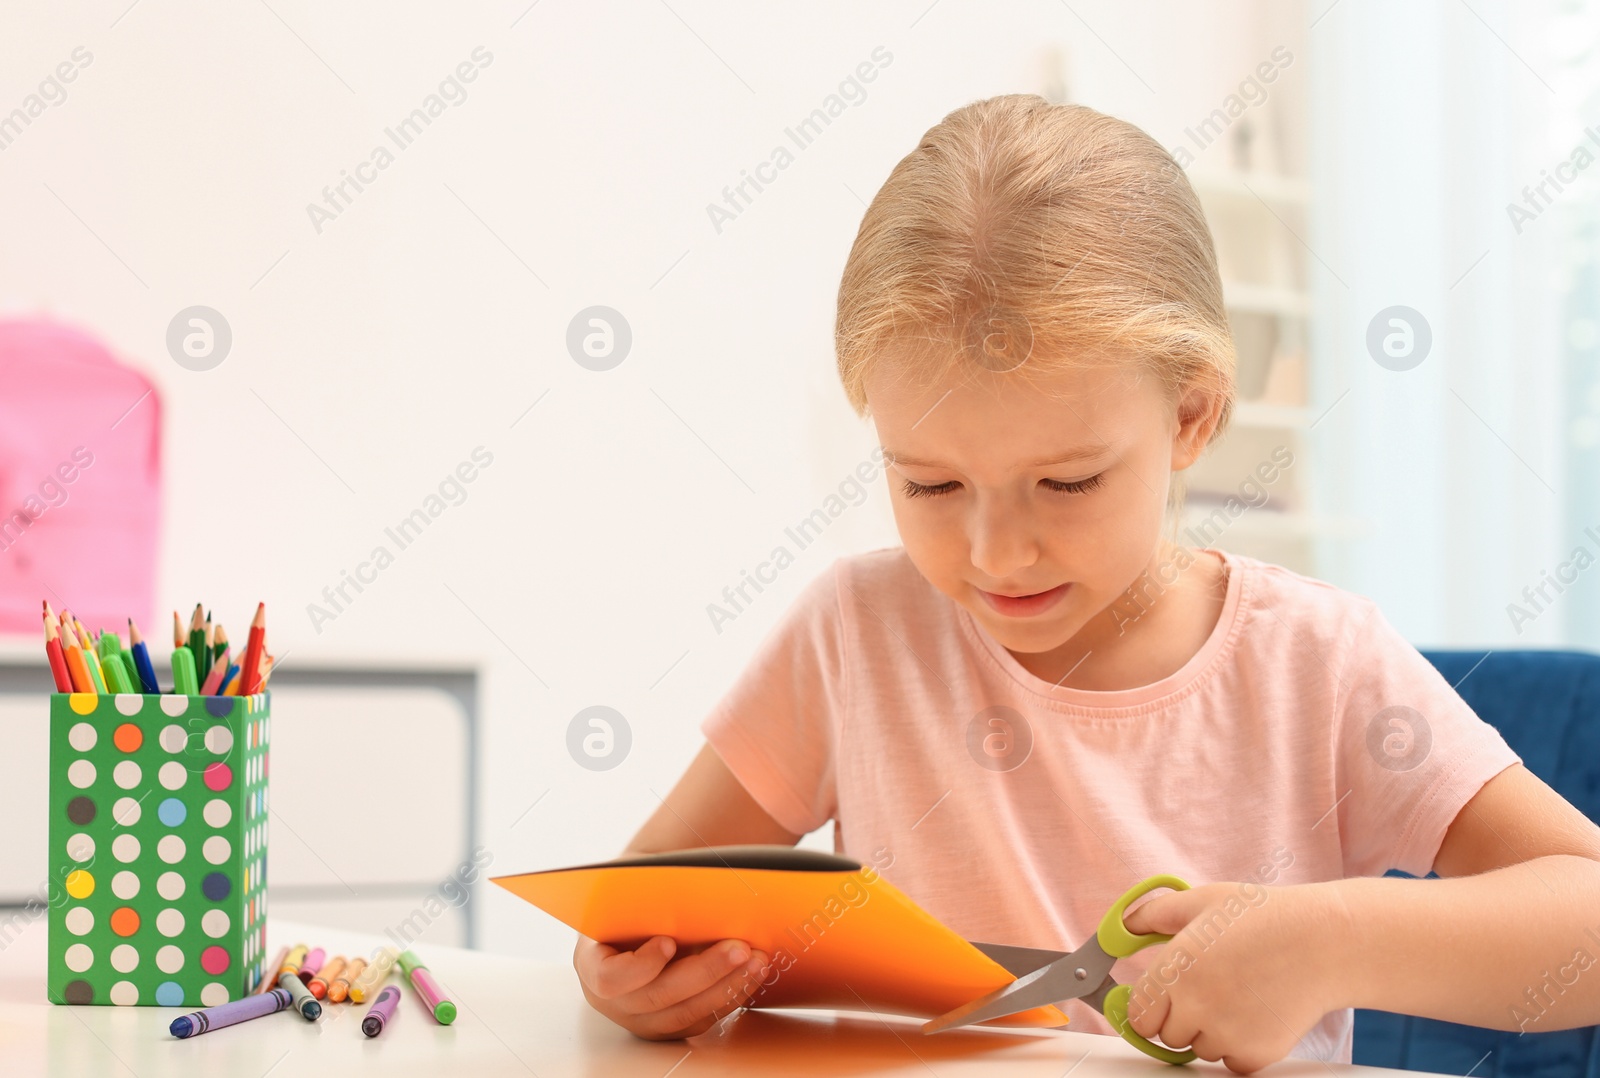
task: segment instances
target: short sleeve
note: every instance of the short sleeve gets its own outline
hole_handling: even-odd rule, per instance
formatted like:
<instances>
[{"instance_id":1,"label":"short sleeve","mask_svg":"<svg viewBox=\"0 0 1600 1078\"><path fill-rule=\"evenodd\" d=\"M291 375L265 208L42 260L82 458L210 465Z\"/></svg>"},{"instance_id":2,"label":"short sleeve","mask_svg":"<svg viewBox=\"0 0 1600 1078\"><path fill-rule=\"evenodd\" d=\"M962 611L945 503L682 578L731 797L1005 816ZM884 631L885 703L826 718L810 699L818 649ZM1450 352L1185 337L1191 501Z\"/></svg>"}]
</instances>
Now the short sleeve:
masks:
<instances>
[{"instance_id":1,"label":"short sleeve","mask_svg":"<svg viewBox=\"0 0 1600 1078\"><path fill-rule=\"evenodd\" d=\"M802 836L834 818L837 807L834 760L846 693L842 617L838 589L840 566L837 562L807 586L777 626L769 634L737 681L701 724L702 734L754 799L784 828Z\"/></svg>"},{"instance_id":2,"label":"short sleeve","mask_svg":"<svg viewBox=\"0 0 1600 1078\"><path fill-rule=\"evenodd\" d=\"M1374 603L1348 642L1338 674L1340 704L1336 714L1338 811L1345 876L1376 876L1392 868L1420 877L1429 874L1445 835L1463 806L1495 775L1521 760L1495 728L1478 717L1443 676L1392 626Z\"/></svg>"}]
</instances>

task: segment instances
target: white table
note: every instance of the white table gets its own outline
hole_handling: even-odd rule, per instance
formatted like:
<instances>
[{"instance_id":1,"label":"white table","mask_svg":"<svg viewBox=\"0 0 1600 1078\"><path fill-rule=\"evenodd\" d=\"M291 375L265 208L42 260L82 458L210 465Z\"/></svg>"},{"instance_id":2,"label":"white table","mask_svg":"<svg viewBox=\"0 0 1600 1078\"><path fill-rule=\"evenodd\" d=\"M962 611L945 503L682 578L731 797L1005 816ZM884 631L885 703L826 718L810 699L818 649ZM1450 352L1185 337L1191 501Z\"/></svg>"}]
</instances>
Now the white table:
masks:
<instances>
[{"instance_id":1,"label":"white table","mask_svg":"<svg viewBox=\"0 0 1600 1078\"><path fill-rule=\"evenodd\" d=\"M461 1012L449 1028L436 1024L407 984L396 1016L378 1038L365 1038L358 1028L362 1005L328 1005L321 1020L311 1024L290 1010L181 1041L168 1035L168 1024L191 1008L56 1006L45 1001L46 921L34 921L0 952L0 1068L7 1076L60 1075L152 1076L187 1075L298 1078L302 1075L469 1076L511 1075L704 1078L709 1075L1004 1075L1009 1078L1124 1075L1230 1074L1219 1064L1197 1063L1179 1071L1147 1058L1117 1038L1061 1031L959 1030L924 1038L914 1020L822 1011L747 1012L692 1042L646 1042L630 1036L588 1008L571 968L418 942L416 948ZM348 954L367 953L384 938L275 920L269 923L269 953L299 941ZM1261 1073L1272 1076L1399 1075L1405 1072L1286 1060Z\"/></svg>"}]
</instances>

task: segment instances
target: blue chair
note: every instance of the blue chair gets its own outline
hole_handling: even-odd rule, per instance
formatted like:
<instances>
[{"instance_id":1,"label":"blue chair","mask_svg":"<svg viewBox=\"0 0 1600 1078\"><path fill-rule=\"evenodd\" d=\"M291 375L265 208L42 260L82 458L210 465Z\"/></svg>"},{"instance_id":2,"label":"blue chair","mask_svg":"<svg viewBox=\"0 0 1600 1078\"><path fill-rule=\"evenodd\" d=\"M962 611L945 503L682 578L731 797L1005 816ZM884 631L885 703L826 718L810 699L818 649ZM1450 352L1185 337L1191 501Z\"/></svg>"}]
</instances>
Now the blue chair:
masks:
<instances>
[{"instance_id":1,"label":"blue chair","mask_svg":"<svg viewBox=\"0 0 1600 1078\"><path fill-rule=\"evenodd\" d=\"M1523 650L1519 651L1440 651L1423 653L1482 719L1495 726L1528 768L1593 820L1600 820L1600 653ZM1552 1032L1517 1034L1376 1011L1356 1011L1353 1060L1359 1064L1472 1075L1476 1078L1508 1078L1512 1076L1600 1078L1600 1026Z\"/></svg>"}]
</instances>

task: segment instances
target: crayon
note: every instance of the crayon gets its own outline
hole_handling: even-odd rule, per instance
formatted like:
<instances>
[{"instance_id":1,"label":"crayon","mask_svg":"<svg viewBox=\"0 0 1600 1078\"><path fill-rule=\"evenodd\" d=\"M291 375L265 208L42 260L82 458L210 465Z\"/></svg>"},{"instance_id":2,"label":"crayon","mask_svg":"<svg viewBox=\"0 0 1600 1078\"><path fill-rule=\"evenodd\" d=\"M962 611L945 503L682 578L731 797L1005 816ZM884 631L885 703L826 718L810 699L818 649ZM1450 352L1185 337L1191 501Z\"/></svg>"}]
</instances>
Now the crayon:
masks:
<instances>
[{"instance_id":1,"label":"crayon","mask_svg":"<svg viewBox=\"0 0 1600 1078\"><path fill-rule=\"evenodd\" d=\"M316 1000L296 974L292 972L283 972L278 979L278 988L287 990L293 998L293 1005L307 1021L314 1021L321 1016L321 1003Z\"/></svg>"},{"instance_id":2,"label":"crayon","mask_svg":"<svg viewBox=\"0 0 1600 1078\"><path fill-rule=\"evenodd\" d=\"M160 694L160 689L149 654L149 650L132 619L129 619L129 648L143 693Z\"/></svg>"},{"instance_id":3,"label":"crayon","mask_svg":"<svg viewBox=\"0 0 1600 1078\"><path fill-rule=\"evenodd\" d=\"M311 950L305 957L296 972L301 981L309 987L309 982L321 967L325 960L327 954L323 948L319 947Z\"/></svg>"},{"instance_id":4,"label":"crayon","mask_svg":"<svg viewBox=\"0 0 1600 1078\"><path fill-rule=\"evenodd\" d=\"M255 990L256 994L263 994L274 989L278 975L284 962L290 952L290 948L286 946L281 948L270 964L263 966L264 974L261 982Z\"/></svg>"},{"instance_id":5,"label":"crayon","mask_svg":"<svg viewBox=\"0 0 1600 1078\"><path fill-rule=\"evenodd\" d=\"M190 627L186 643L190 649L195 663L197 681L204 674L203 659L207 646L203 607L197 604L190 622Z\"/></svg>"},{"instance_id":6,"label":"crayon","mask_svg":"<svg viewBox=\"0 0 1600 1078\"><path fill-rule=\"evenodd\" d=\"M397 957L397 952L392 948L384 947L374 956L358 979L351 982L349 998L352 1002L363 1003L376 994L386 979Z\"/></svg>"},{"instance_id":7,"label":"crayon","mask_svg":"<svg viewBox=\"0 0 1600 1078\"><path fill-rule=\"evenodd\" d=\"M197 695L199 688L193 653L187 645L175 649L172 654L172 666L174 682L173 693L179 695Z\"/></svg>"},{"instance_id":8,"label":"crayon","mask_svg":"<svg viewBox=\"0 0 1600 1078\"><path fill-rule=\"evenodd\" d=\"M457 1011L454 1003L447 998L436 980L411 950L405 950L398 958L398 964L437 1022L445 1026L454 1021Z\"/></svg>"},{"instance_id":9,"label":"crayon","mask_svg":"<svg viewBox=\"0 0 1600 1078\"><path fill-rule=\"evenodd\" d=\"M308 946L302 942L294 946L282 963L279 969L278 973L297 973L309 950Z\"/></svg>"},{"instance_id":10,"label":"crayon","mask_svg":"<svg viewBox=\"0 0 1600 1078\"><path fill-rule=\"evenodd\" d=\"M345 968L346 960L340 956L335 956L326 962L307 983L308 988L316 999L322 1000L328 997L330 982Z\"/></svg>"},{"instance_id":11,"label":"crayon","mask_svg":"<svg viewBox=\"0 0 1600 1078\"><path fill-rule=\"evenodd\" d=\"M57 691L61 693L71 693L74 687L60 639L59 628L50 609L48 601L44 601L42 615L46 641L47 656Z\"/></svg>"},{"instance_id":12,"label":"crayon","mask_svg":"<svg viewBox=\"0 0 1600 1078\"><path fill-rule=\"evenodd\" d=\"M169 1026L170 1033L176 1038L185 1038L278 1012L292 1005L292 996L288 990L274 989L267 993L247 996L240 999L175 1018Z\"/></svg>"},{"instance_id":13,"label":"crayon","mask_svg":"<svg viewBox=\"0 0 1600 1078\"><path fill-rule=\"evenodd\" d=\"M102 675L107 685L107 691L112 694L131 693L135 691L133 686L127 679L127 671L119 654L107 654L102 661Z\"/></svg>"},{"instance_id":14,"label":"crayon","mask_svg":"<svg viewBox=\"0 0 1600 1078\"><path fill-rule=\"evenodd\" d=\"M220 661L213 665L200 688L200 694L205 696L220 695L221 684L227 669L227 662L228 654L225 650Z\"/></svg>"},{"instance_id":15,"label":"crayon","mask_svg":"<svg viewBox=\"0 0 1600 1078\"><path fill-rule=\"evenodd\" d=\"M368 1038L378 1036L384 1029L387 1021L395 1014L401 993L397 986L390 985L383 988L362 1020L362 1031Z\"/></svg>"},{"instance_id":16,"label":"crayon","mask_svg":"<svg viewBox=\"0 0 1600 1078\"><path fill-rule=\"evenodd\" d=\"M358 979L367 965L367 960L359 956L349 960L342 971L329 982L327 1000L336 1003L344 1002L349 996L352 983Z\"/></svg>"}]
</instances>

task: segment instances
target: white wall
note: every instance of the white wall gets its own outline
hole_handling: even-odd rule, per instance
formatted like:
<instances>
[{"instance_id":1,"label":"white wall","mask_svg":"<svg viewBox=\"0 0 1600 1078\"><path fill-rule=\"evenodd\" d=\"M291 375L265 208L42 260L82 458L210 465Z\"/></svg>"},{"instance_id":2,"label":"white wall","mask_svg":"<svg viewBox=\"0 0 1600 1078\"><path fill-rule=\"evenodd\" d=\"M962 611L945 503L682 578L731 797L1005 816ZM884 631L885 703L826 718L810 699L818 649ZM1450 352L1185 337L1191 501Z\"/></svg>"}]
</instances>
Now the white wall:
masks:
<instances>
[{"instance_id":1,"label":"white wall","mask_svg":"<svg viewBox=\"0 0 1600 1078\"><path fill-rule=\"evenodd\" d=\"M158 592L166 606L205 600L231 617L266 599L276 649L293 661L479 659L487 670L489 721L480 805L496 872L548 867L612 855L666 792L698 745L697 723L792 596L833 555L893 541L882 490L838 524L741 617L715 634L704 608L827 494L874 443L833 384L831 330L837 280L864 203L924 130L958 105L993 93L1040 90L1063 73L1072 98L1138 121L1171 146L1306 20L1298 5L1169 3L790 5L504 3L478 6L152 3L109 2L0 13L0 109L10 109L79 44L94 55L67 95L0 153L0 195L8 209L0 298L7 312L47 311L90 327L158 381L169 405L167 533ZM305 610L478 445L495 463L345 613L316 633ZM894 59L851 107L719 236L704 210L881 45ZM494 55L470 90L318 235L306 210L479 45ZM565 726L580 707L616 706L633 727L633 753L616 770L591 774L566 755ZM193 303L222 311L235 334L232 354L212 372L186 372L164 353L167 321ZM615 371L582 370L565 352L567 321L590 304L612 305L632 324L633 352ZM562 956L569 934L494 888L481 891L489 947ZM225 513L250 521L219 546L209 527ZM1297 61L1280 92L1300 93L1305 67Z\"/></svg>"}]
</instances>

